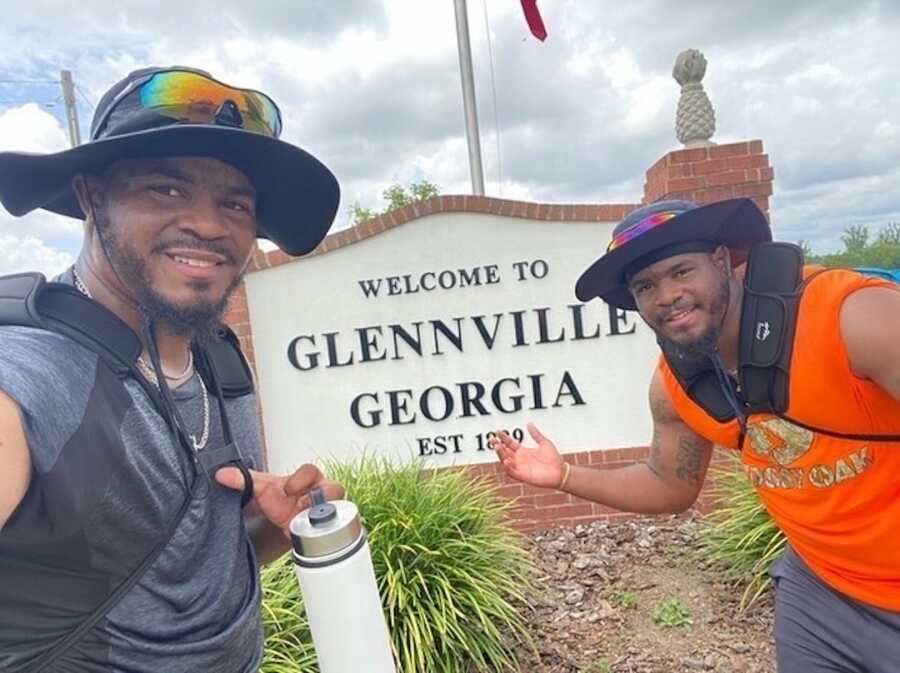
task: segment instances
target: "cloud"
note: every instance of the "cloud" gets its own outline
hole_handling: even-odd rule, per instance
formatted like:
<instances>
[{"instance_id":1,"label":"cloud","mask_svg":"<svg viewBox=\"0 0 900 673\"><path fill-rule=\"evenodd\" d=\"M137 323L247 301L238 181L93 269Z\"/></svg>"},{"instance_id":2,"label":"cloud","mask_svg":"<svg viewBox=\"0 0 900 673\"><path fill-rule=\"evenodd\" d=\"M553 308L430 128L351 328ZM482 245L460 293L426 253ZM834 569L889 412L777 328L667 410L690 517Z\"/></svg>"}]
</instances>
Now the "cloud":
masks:
<instances>
[{"instance_id":1,"label":"cloud","mask_svg":"<svg viewBox=\"0 0 900 673\"><path fill-rule=\"evenodd\" d=\"M142 0L85 0L78 5L78 11L73 11L71 4L62 0L38 0L17 5L15 12L8 12L3 21L9 31L34 30L39 26L43 27L46 35L63 38L69 43L92 37L154 35L161 41L191 39L195 42L214 43L218 38L242 35L265 41L275 36L291 37L319 45L349 27L363 25L382 30L386 27L386 14L381 2L374 0L342 0L338 2L297 2L293 0L255 0L251 2L223 2L219 0L194 0L190 2L147 3Z\"/></svg>"},{"instance_id":2,"label":"cloud","mask_svg":"<svg viewBox=\"0 0 900 673\"><path fill-rule=\"evenodd\" d=\"M5 151L55 152L65 149L68 145L68 141L62 128L55 117L34 103L27 103L21 106L4 109L0 108L0 148Z\"/></svg>"},{"instance_id":3,"label":"cloud","mask_svg":"<svg viewBox=\"0 0 900 673\"><path fill-rule=\"evenodd\" d=\"M900 162L899 92L895 41L900 18L896 3L829 0L811 4L766 0L754 3L673 3L666 0L636 0L609 11L603 4L569 1L540 5L550 36L544 44L530 37L519 4L471 1L469 13L485 174L489 193L550 202L637 201L646 169L665 153L678 147L673 128L679 90L670 73L677 53L688 47L702 48L710 64L703 83L717 111L717 142L762 138L777 173L771 213L780 235L811 239L815 249L835 245L846 223L862 218L878 227L896 212L891 181ZM470 189L452 3L362 0L334 3L279 0L237 4L197 0L193 3L152 5L134 0L112 4L86 0L75 13L61 2L36 1L5 18L0 70L31 77L56 77L61 63L75 72L84 127L91 111L81 94L94 101L125 72L150 63L184 63L206 68L222 80L265 89L284 107L285 138L314 152L334 170L342 184L344 212L355 199L369 207L381 207L380 194L390 183L423 176L449 192ZM48 140L34 129L0 137L0 148L8 142L46 146ZM39 219L31 229L42 239L52 220ZM0 229L22 237L30 232L3 222ZM58 97L58 90L36 88L33 96ZM484 14L489 14L492 52L488 53ZM44 129L63 143L62 124ZM495 87L491 87L491 54Z\"/></svg>"},{"instance_id":4,"label":"cloud","mask_svg":"<svg viewBox=\"0 0 900 673\"><path fill-rule=\"evenodd\" d=\"M74 257L71 253L49 247L41 240L34 236L19 237L8 234L0 233L0 275L28 271L39 271L49 278L61 272L74 262Z\"/></svg>"},{"instance_id":5,"label":"cloud","mask_svg":"<svg viewBox=\"0 0 900 673\"><path fill-rule=\"evenodd\" d=\"M26 259L21 256L29 251L36 253L41 264L51 263L62 255L73 256L80 245L83 227L79 221L43 211L36 211L20 218L13 218L0 208L0 240L4 244L0 249L0 264L10 265L12 260ZM21 151L45 153L63 150L69 146L66 135L57 119L33 102L17 107L0 111L0 148L5 151ZM36 247L36 242L43 242L44 246Z\"/></svg>"}]
</instances>

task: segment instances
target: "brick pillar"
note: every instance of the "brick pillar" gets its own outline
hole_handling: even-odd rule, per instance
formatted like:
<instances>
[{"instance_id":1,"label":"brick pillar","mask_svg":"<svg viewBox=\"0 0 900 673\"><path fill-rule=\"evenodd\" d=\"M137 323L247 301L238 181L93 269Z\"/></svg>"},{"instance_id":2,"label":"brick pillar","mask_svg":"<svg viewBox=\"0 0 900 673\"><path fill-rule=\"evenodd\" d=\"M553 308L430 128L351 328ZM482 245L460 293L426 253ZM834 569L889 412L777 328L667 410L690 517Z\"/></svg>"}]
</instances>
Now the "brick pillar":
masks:
<instances>
[{"instance_id":1,"label":"brick pillar","mask_svg":"<svg viewBox=\"0 0 900 673\"><path fill-rule=\"evenodd\" d=\"M238 336L242 350L253 368L255 373L255 352L253 343L245 285L242 282L229 299L224 317L224 321Z\"/></svg>"},{"instance_id":2,"label":"brick pillar","mask_svg":"<svg viewBox=\"0 0 900 673\"><path fill-rule=\"evenodd\" d=\"M666 199L684 199L702 204L738 197L751 197L764 213L769 217L769 198L773 193L774 173L760 139L723 145L677 150L667 153L647 171L643 200L644 204ZM708 476L694 508L706 513L715 507L712 480ZM726 449L716 448L709 466L711 470L731 466ZM736 273L741 274L743 269L737 268Z\"/></svg>"},{"instance_id":3,"label":"brick pillar","mask_svg":"<svg viewBox=\"0 0 900 673\"><path fill-rule=\"evenodd\" d=\"M238 337L242 351L246 357L251 367L254 380L257 379L255 356L255 351L253 342L245 284L241 283L229 299L224 316L224 321L235 333ZM264 468L268 465L265 428L262 414L261 399L257 390L257 414L262 440L262 445Z\"/></svg>"},{"instance_id":4,"label":"brick pillar","mask_svg":"<svg viewBox=\"0 0 900 673\"><path fill-rule=\"evenodd\" d=\"M667 153L647 171L643 199L644 204L664 199L684 199L703 204L738 197L751 197L768 216L769 208L769 198L772 194L774 173L760 139L723 145L677 150Z\"/></svg>"}]
</instances>

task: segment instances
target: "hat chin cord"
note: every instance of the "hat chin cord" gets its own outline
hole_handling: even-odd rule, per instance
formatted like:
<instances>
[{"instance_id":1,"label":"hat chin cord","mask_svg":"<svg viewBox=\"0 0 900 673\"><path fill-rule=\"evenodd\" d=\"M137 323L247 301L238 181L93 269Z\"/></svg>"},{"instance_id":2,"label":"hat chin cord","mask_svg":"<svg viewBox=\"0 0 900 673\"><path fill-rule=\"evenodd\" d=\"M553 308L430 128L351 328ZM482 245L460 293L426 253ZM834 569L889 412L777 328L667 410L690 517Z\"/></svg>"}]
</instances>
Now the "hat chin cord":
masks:
<instances>
[{"instance_id":1,"label":"hat chin cord","mask_svg":"<svg viewBox=\"0 0 900 673\"><path fill-rule=\"evenodd\" d=\"M709 356L719 384L740 426L742 434L746 434L746 417L739 400L734 386L721 359L718 340ZM731 296L730 281L732 277L730 263L730 257L726 257L727 290L726 299L726 309L721 319L718 328L720 336L730 307Z\"/></svg>"},{"instance_id":2,"label":"hat chin cord","mask_svg":"<svg viewBox=\"0 0 900 673\"><path fill-rule=\"evenodd\" d=\"M124 292L120 292L106 283L98 273L93 273L94 278L104 286L107 291L120 297L135 310L142 322L142 332L150 358L153 370L158 380L162 381L165 377L158 355L154 358L154 353L158 353L158 348L156 342L156 326L150 318L141 310L139 302L131 295L129 286L118 271L107 248L104 237L101 233L93 202L89 197L91 224L95 230L103 254Z\"/></svg>"}]
</instances>

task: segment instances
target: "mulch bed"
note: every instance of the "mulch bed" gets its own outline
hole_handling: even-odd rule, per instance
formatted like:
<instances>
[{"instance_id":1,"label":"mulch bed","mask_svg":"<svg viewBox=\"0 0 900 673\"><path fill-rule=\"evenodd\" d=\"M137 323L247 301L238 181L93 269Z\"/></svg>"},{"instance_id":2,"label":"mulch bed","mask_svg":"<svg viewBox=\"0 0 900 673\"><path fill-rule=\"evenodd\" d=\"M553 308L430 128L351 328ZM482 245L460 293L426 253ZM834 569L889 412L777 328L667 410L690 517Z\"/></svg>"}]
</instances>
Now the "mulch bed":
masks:
<instances>
[{"instance_id":1,"label":"mulch bed","mask_svg":"<svg viewBox=\"0 0 900 673\"><path fill-rule=\"evenodd\" d=\"M773 611L771 594L765 595L745 613L739 611L740 590L723 582L719 570L704 563L697 553L700 523L693 516L640 518L619 522L603 522L530 534L527 541L539 563L542 592L528 617L538 654L523 657L522 671L530 673L680 673L684 671L709 671L721 673L775 673L775 663L772 633Z\"/></svg>"}]
</instances>

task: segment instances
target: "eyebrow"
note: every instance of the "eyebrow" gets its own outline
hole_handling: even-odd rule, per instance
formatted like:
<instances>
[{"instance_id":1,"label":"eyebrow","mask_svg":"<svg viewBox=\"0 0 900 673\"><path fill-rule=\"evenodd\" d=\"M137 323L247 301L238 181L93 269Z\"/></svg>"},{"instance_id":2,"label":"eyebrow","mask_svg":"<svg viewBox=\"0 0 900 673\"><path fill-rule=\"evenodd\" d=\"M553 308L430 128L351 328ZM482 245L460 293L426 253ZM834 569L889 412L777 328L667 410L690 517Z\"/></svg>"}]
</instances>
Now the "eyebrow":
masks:
<instances>
[{"instance_id":1,"label":"eyebrow","mask_svg":"<svg viewBox=\"0 0 900 673\"><path fill-rule=\"evenodd\" d=\"M139 171L128 172L128 177L140 178L147 177L163 176L189 184L195 184L196 180L191 175L171 166L161 163L159 164L154 164ZM226 187L226 192L230 195L257 198L257 191L251 186L240 186L234 185Z\"/></svg>"},{"instance_id":2,"label":"eyebrow","mask_svg":"<svg viewBox=\"0 0 900 673\"><path fill-rule=\"evenodd\" d=\"M138 178L158 176L162 176L171 178L190 183L194 182L191 176L177 169L162 163L156 163L137 167L123 167L121 170L124 177L131 178Z\"/></svg>"},{"instance_id":3,"label":"eyebrow","mask_svg":"<svg viewBox=\"0 0 900 673\"><path fill-rule=\"evenodd\" d=\"M640 277L640 271L638 275L634 276L628 281L627 286L630 289L641 283L649 282L656 276L661 276L675 273L683 268L692 264L692 262L688 260L680 260L651 277Z\"/></svg>"},{"instance_id":4,"label":"eyebrow","mask_svg":"<svg viewBox=\"0 0 900 673\"><path fill-rule=\"evenodd\" d=\"M240 186L229 186L226 190L229 195L240 196L245 196L250 197L256 199L258 195L256 190L251 186L246 187Z\"/></svg>"},{"instance_id":5,"label":"eyebrow","mask_svg":"<svg viewBox=\"0 0 900 673\"><path fill-rule=\"evenodd\" d=\"M638 285L649 281L649 279L644 277L633 277L628 280L627 287L631 289Z\"/></svg>"},{"instance_id":6,"label":"eyebrow","mask_svg":"<svg viewBox=\"0 0 900 673\"><path fill-rule=\"evenodd\" d=\"M690 262L686 261L679 261L667 269L665 273L673 273L678 271L685 267L690 265Z\"/></svg>"}]
</instances>

